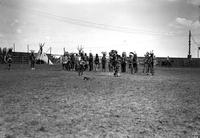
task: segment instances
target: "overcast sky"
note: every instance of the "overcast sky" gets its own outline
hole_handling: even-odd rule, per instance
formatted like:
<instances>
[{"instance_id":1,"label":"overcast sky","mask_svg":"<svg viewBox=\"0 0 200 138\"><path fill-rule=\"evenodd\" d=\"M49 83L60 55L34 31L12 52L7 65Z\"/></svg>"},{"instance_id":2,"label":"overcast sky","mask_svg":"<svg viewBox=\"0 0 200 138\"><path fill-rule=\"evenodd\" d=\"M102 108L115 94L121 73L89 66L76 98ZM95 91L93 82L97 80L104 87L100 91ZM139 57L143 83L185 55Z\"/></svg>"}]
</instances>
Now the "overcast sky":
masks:
<instances>
[{"instance_id":1,"label":"overcast sky","mask_svg":"<svg viewBox=\"0 0 200 138\"><path fill-rule=\"evenodd\" d=\"M85 52L100 53L104 50L108 52L113 49L119 50L120 55L124 50L125 52L136 51L140 57L147 51L153 50L157 57L161 56L186 57L188 53L188 32L191 28L193 36L197 43L200 43L200 26L199 22L200 10L200 0L0 0L0 47L11 47L14 42L16 45L16 51L27 51L27 44L29 44L29 48L38 52L39 48L38 44L45 42L44 52L50 47L52 47L52 53L59 54L63 54L63 48L70 52L77 52L78 45L83 45ZM192 41L192 56L197 57L197 46Z\"/></svg>"}]
</instances>

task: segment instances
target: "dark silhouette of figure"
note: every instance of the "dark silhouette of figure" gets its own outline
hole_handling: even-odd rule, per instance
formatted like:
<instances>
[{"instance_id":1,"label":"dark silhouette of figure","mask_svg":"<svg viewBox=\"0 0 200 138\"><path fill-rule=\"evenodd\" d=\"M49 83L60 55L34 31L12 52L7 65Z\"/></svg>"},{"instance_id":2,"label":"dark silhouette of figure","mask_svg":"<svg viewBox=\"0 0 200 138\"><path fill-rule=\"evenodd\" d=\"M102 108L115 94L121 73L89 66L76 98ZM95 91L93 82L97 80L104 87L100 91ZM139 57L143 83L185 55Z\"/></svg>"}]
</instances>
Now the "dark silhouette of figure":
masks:
<instances>
[{"instance_id":1,"label":"dark silhouette of figure","mask_svg":"<svg viewBox=\"0 0 200 138\"><path fill-rule=\"evenodd\" d=\"M102 59L101 58L102 67L102 71L105 72L106 70L106 54L104 52Z\"/></svg>"},{"instance_id":2,"label":"dark silhouette of figure","mask_svg":"<svg viewBox=\"0 0 200 138\"><path fill-rule=\"evenodd\" d=\"M11 65L13 60L12 59L12 49L9 49L6 56L6 61L8 64L8 70L12 69L11 68Z\"/></svg>"},{"instance_id":3,"label":"dark silhouette of figure","mask_svg":"<svg viewBox=\"0 0 200 138\"><path fill-rule=\"evenodd\" d=\"M35 68L35 56L33 50L30 55L31 68L33 71Z\"/></svg>"},{"instance_id":4,"label":"dark silhouette of figure","mask_svg":"<svg viewBox=\"0 0 200 138\"><path fill-rule=\"evenodd\" d=\"M126 72L126 61L127 63L126 59L127 60L125 52L122 53L121 64L121 72Z\"/></svg>"},{"instance_id":5,"label":"dark silhouette of figure","mask_svg":"<svg viewBox=\"0 0 200 138\"><path fill-rule=\"evenodd\" d=\"M133 65L134 73L137 73L138 71L138 67L137 58L137 54L135 52L133 55Z\"/></svg>"},{"instance_id":6,"label":"dark silhouette of figure","mask_svg":"<svg viewBox=\"0 0 200 138\"><path fill-rule=\"evenodd\" d=\"M99 67L99 58L98 54L96 54L94 62L95 66L95 71L97 71Z\"/></svg>"},{"instance_id":7,"label":"dark silhouette of figure","mask_svg":"<svg viewBox=\"0 0 200 138\"><path fill-rule=\"evenodd\" d=\"M93 69L93 56L91 52L89 55L89 60L88 58L89 62L89 71L92 71Z\"/></svg>"}]
</instances>

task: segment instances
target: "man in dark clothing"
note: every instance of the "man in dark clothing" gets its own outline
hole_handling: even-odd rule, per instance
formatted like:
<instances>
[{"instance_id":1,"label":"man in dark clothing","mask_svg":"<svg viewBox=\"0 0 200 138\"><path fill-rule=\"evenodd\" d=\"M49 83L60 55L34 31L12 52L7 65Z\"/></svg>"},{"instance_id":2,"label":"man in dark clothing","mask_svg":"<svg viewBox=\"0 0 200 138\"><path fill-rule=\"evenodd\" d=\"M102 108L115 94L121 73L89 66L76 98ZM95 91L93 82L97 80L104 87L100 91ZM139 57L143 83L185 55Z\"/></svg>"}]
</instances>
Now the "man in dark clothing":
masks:
<instances>
[{"instance_id":1,"label":"man in dark clothing","mask_svg":"<svg viewBox=\"0 0 200 138\"><path fill-rule=\"evenodd\" d=\"M71 62L71 69L74 70L75 68L75 56L73 52L70 56Z\"/></svg>"},{"instance_id":2,"label":"man in dark clothing","mask_svg":"<svg viewBox=\"0 0 200 138\"><path fill-rule=\"evenodd\" d=\"M154 75L154 53L152 52L151 51L150 56L148 60L148 73L151 73L151 75Z\"/></svg>"},{"instance_id":3,"label":"man in dark clothing","mask_svg":"<svg viewBox=\"0 0 200 138\"><path fill-rule=\"evenodd\" d=\"M124 52L122 53L121 64L121 72L126 72L126 53Z\"/></svg>"},{"instance_id":4,"label":"man in dark clothing","mask_svg":"<svg viewBox=\"0 0 200 138\"><path fill-rule=\"evenodd\" d=\"M131 53L130 52L128 59L128 67L130 71L131 74L133 74L133 70L132 61L133 57Z\"/></svg>"},{"instance_id":5,"label":"man in dark clothing","mask_svg":"<svg viewBox=\"0 0 200 138\"><path fill-rule=\"evenodd\" d=\"M106 70L106 55L107 54L103 53L103 56L101 60L102 64L102 71L105 72Z\"/></svg>"},{"instance_id":6,"label":"man in dark clothing","mask_svg":"<svg viewBox=\"0 0 200 138\"><path fill-rule=\"evenodd\" d=\"M113 64L114 70L114 75L115 77L119 77L119 72L120 62L119 61L120 57L121 56L117 55L117 51L116 54L114 54L113 62L114 60Z\"/></svg>"},{"instance_id":7,"label":"man in dark clothing","mask_svg":"<svg viewBox=\"0 0 200 138\"><path fill-rule=\"evenodd\" d=\"M31 69L34 70L35 68L35 60L34 51L31 51L30 57L31 65Z\"/></svg>"},{"instance_id":8,"label":"man in dark clothing","mask_svg":"<svg viewBox=\"0 0 200 138\"><path fill-rule=\"evenodd\" d=\"M88 62L89 59L87 55L87 54L86 52L84 56L85 66L85 70L88 70L88 68L89 60Z\"/></svg>"},{"instance_id":9,"label":"man in dark clothing","mask_svg":"<svg viewBox=\"0 0 200 138\"><path fill-rule=\"evenodd\" d=\"M134 51L133 58L133 65L134 73L137 73L138 71L137 59L137 55Z\"/></svg>"},{"instance_id":10,"label":"man in dark clothing","mask_svg":"<svg viewBox=\"0 0 200 138\"><path fill-rule=\"evenodd\" d=\"M94 62L95 64L95 71L97 71L99 67L99 58L98 54L96 54Z\"/></svg>"},{"instance_id":11,"label":"man in dark clothing","mask_svg":"<svg viewBox=\"0 0 200 138\"><path fill-rule=\"evenodd\" d=\"M91 52L89 55L89 71L92 71L93 69L93 56Z\"/></svg>"}]
</instances>

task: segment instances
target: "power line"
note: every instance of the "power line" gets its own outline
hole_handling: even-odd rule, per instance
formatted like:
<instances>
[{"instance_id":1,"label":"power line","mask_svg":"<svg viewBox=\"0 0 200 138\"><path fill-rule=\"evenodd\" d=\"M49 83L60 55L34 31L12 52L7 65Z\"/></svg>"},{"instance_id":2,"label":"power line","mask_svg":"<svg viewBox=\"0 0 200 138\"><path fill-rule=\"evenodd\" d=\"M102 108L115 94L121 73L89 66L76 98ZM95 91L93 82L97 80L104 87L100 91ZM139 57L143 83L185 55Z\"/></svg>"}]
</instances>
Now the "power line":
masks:
<instances>
[{"instance_id":1,"label":"power line","mask_svg":"<svg viewBox=\"0 0 200 138\"><path fill-rule=\"evenodd\" d=\"M100 29L114 31L126 33L137 33L149 35L160 36L167 36L171 37L178 36L185 36L187 35L176 34L178 33L161 32L155 32L150 30L138 29L121 26L117 26L105 24L97 23L89 21L87 21L79 19L71 18L69 17L56 15L51 13L36 9L24 7L21 8L26 9L28 9L30 12L30 10L35 13L48 17L55 19L55 20L64 22L81 26ZM1 6L12 7L14 7L14 5L10 4L5 4L5 1L4 4L2 2Z\"/></svg>"}]
</instances>

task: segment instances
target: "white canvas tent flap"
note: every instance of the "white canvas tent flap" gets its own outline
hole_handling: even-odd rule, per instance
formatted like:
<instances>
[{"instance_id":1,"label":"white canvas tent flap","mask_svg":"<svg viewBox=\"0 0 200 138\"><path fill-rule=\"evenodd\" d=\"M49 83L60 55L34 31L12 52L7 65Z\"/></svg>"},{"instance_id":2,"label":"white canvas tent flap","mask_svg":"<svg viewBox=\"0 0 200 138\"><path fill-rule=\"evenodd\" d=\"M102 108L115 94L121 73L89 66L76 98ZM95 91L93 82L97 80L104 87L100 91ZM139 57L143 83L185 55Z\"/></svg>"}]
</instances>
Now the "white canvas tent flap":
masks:
<instances>
[{"instance_id":1,"label":"white canvas tent flap","mask_svg":"<svg viewBox=\"0 0 200 138\"><path fill-rule=\"evenodd\" d=\"M36 60L41 60L48 64L53 65L53 64L46 54L46 53L41 52L43 51L41 46L40 48L37 55Z\"/></svg>"}]
</instances>

